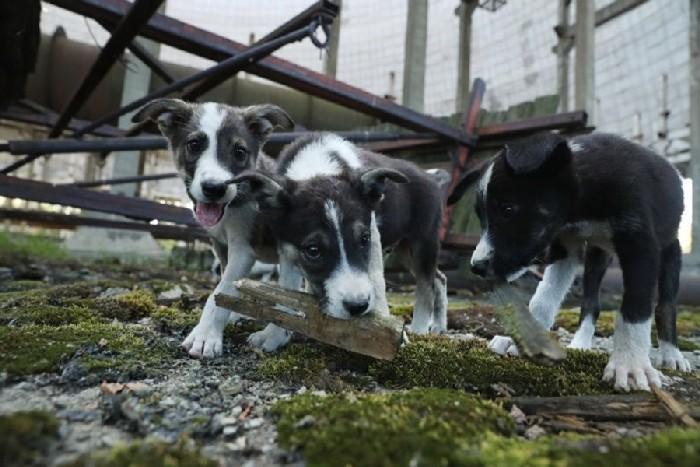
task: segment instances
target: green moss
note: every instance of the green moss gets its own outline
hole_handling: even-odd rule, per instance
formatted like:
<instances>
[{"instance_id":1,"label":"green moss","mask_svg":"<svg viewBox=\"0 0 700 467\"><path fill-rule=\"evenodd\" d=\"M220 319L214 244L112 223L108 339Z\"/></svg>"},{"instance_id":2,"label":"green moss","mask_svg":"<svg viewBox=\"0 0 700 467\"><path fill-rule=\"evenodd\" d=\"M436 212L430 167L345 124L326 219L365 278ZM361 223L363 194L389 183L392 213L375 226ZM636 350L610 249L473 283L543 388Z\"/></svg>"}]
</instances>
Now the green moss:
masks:
<instances>
[{"instance_id":1,"label":"green moss","mask_svg":"<svg viewBox=\"0 0 700 467\"><path fill-rule=\"evenodd\" d=\"M28 306L29 305L52 305L59 306L80 304L80 300L94 298L98 296L101 292L110 287L122 287L129 284L125 282L109 281L83 281L65 285L60 285L42 288L36 288L30 290L0 293L0 309L5 309Z\"/></svg>"},{"instance_id":2,"label":"green moss","mask_svg":"<svg viewBox=\"0 0 700 467\"><path fill-rule=\"evenodd\" d=\"M199 313L194 312L184 311L175 307L159 307L150 313L150 315L152 320L159 330L164 331L174 331L179 332L193 328L199 322Z\"/></svg>"},{"instance_id":3,"label":"green moss","mask_svg":"<svg viewBox=\"0 0 700 467\"><path fill-rule=\"evenodd\" d=\"M414 463L421 465L445 465L459 462L465 448L485 438L488 433L511 435L514 429L511 419L505 411L495 404L457 391L434 389L417 389L398 393L365 395L352 393L322 397L307 394L279 402L272 409L278 417L278 440L282 446L291 449L301 449L309 465L408 465Z\"/></svg>"},{"instance_id":4,"label":"green moss","mask_svg":"<svg viewBox=\"0 0 700 467\"><path fill-rule=\"evenodd\" d=\"M0 465L7 466L22 466L34 464L48 451L52 442L58 437L58 431L59 423L51 413L40 411L27 411L0 416Z\"/></svg>"},{"instance_id":5,"label":"green moss","mask_svg":"<svg viewBox=\"0 0 700 467\"><path fill-rule=\"evenodd\" d=\"M172 444L148 440L125 445L119 445L109 449L100 450L83 456L70 463L65 464L61 467L174 467L178 466L187 467L215 467L219 465L213 460L203 457L198 449L191 440L183 438Z\"/></svg>"},{"instance_id":6,"label":"green moss","mask_svg":"<svg viewBox=\"0 0 700 467\"><path fill-rule=\"evenodd\" d=\"M9 310L5 309L0 309L0 325L12 323L14 325L41 324L53 326L68 324L75 324L86 321L95 321L95 316L91 311L84 307L74 305L68 306L38 305L29 305Z\"/></svg>"},{"instance_id":7,"label":"green moss","mask_svg":"<svg viewBox=\"0 0 700 467\"><path fill-rule=\"evenodd\" d=\"M12 281L0 283L0 293L14 292L18 292L47 287L48 286L46 282L38 280L15 280L17 281Z\"/></svg>"},{"instance_id":8,"label":"green moss","mask_svg":"<svg viewBox=\"0 0 700 467\"><path fill-rule=\"evenodd\" d=\"M680 467L700 465L700 430L690 430L670 429L647 436L634 438L614 439L586 436L572 436L546 437L533 441L524 441L514 438L506 438L490 434L476 447L465 461L464 465L502 467L521 466L544 467L585 467L599 465L627 465L633 461L639 466L662 467L671 465Z\"/></svg>"},{"instance_id":9,"label":"green moss","mask_svg":"<svg viewBox=\"0 0 700 467\"><path fill-rule=\"evenodd\" d=\"M523 358L504 358L492 352L476 341L456 341L442 336L412 337L410 343L402 348L391 362L377 361L371 366L370 371L380 383L396 388L427 387L437 387L463 389L472 391L489 392L495 383L505 384L517 394L548 396L586 394L610 391L609 387L599 381L608 358L606 354L593 352L570 350L565 361L549 366L535 363Z\"/></svg>"},{"instance_id":10,"label":"green moss","mask_svg":"<svg viewBox=\"0 0 700 467\"><path fill-rule=\"evenodd\" d=\"M258 364L257 373L262 378L278 380L288 384L302 384L307 386L336 391L340 391L353 387L362 387L369 377L365 376L372 361L371 358L349 352L332 346L310 342L302 344L292 343L279 352L267 356Z\"/></svg>"},{"instance_id":11,"label":"green moss","mask_svg":"<svg viewBox=\"0 0 700 467\"><path fill-rule=\"evenodd\" d=\"M68 252L60 246L58 239L54 239L43 236L25 235L14 233L0 232L0 264L5 265L12 265L17 261L29 259L54 261L65 260L69 258Z\"/></svg>"},{"instance_id":12,"label":"green moss","mask_svg":"<svg viewBox=\"0 0 700 467\"><path fill-rule=\"evenodd\" d=\"M152 294L143 290L135 290L122 295L112 297L96 299L90 303L99 314L110 319L117 319L121 321L134 321L150 315L155 312L157 308Z\"/></svg>"},{"instance_id":13,"label":"green moss","mask_svg":"<svg viewBox=\"0 0 700 467\"><path fill-rule=\"evenodd\" d=\"M11 377L15 377L44 372L57 372L72 356L86 372L96 372L109 379L113 375L125 372L135 376L152 373L174 358L179 352L174 344L167 344L142 330L135 330L127 326L87 322L77 324L54 327L42 325L30 325L19 327L0 327L0 370L6 371Z\"/></svg>"}]
</instances>

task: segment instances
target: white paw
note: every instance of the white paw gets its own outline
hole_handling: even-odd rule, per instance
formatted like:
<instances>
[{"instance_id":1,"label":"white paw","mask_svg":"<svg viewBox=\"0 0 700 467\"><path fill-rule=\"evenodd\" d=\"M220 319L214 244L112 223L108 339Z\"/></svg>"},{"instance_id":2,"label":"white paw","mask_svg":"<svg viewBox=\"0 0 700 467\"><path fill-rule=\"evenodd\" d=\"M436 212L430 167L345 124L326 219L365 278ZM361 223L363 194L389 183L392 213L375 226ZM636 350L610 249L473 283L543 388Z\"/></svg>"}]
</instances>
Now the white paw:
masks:
<instances>
[{"instance_id":1,"label":"white paw","mask_svg":"<svg viewBox=\"0 0 700 467\"><path fill-rule=\"evenodd\" d=\"M519 352L517 347L513 340L509 337L505 336L494 336L488 345L489 350L493 351L493 352L503 356L519 356Z\"/></svg>"},{"instance_id":2,"label":"white paw","mask_svg":"<svg viewBox=\"0 0 700 467\"><path fill-rule=\"evenodd\" d=\"M416 323L412 322L410 325L406 326L407 330L411 333L420 335L427 334L431 331L430 323Z\"/></svg>"},{"instance_id":3,"label":"white paw","mask_svg":"<svg viewBox=\"0 0 700 467\"><path fill-rule=\"evenodd\" d=\"M667 368L687 372L691 372L691 366L688 360L683 355L679 349L674 345L668 342L660 341L659 344L658 355L655 361L657 367L662 368Z\"/></svg>"},{"instance_id":4,"label":"white paw","mask_svg":"<svg viewBox=\"0 0 700 467\"><path fill-rule=\"evenodd\" d=\"M272 352L277 350L287 344L291 337L292 333L289 331L273 324L268 324L263 330L251 334L248 339L248 344L254 347L259 348L267 352Z\"/></svg>"},{"instance_id":5,"label":"white paw","mask_svg":"<svg viewBox=\"0 0 700 467\"><path fill-rule=\"evenodd\" d=\"M444 333L447 331L447 327L446 323L442 323L434 322L429 326L429 332L435 334L439 334Z\"/></svg>"},{"instance_id":6,"label":"white paw","mask_svg":"<svg viewBox=\"0 0 700 467\"><path fill-rule=\"evenodd\" d=\"M588 350L592 348L592 339L590 335L584 335L578 332L577 332L568 346L568 348L575 349Z\"/></svg>"},{"instance_id":7,"label":"white paw","mask_svg":"<svg viewBox=\"0 0 700 467\"><path fill-rule=\"evenodd\" d=\"M198 324L181 344L188 352L190 356L197 358L211 358L222 355L223 330L213 326L205 326Z\"/></svg>"},{"instance_id":8,"label":"white paw","mask_svg":"<svg viewBox=\"0 0 700 467\"><path fill-rule=\"evenodd\" d=\"M641 390L650 391L650 385L662 386L662 381L663 375L653 367L649 358L647 355L634 355L624 352L613 352L604 371L603 381L614 381L614 389L626 391L633 390Z\"/></svg>"}]
</instances>

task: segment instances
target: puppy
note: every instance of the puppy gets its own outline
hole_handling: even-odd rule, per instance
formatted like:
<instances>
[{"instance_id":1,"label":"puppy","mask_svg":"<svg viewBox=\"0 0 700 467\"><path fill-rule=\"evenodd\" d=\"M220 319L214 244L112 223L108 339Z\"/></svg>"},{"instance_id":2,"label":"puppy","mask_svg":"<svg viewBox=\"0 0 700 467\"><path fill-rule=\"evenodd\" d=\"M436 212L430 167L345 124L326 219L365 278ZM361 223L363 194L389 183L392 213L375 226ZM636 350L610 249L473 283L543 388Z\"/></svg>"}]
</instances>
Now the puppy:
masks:
<instances>
[{"instance_id":1,"label":"puppy","mask_svg":"<svg viewBox=\"0 0 700 467\"><path fill-rule=\"evenodd\" d=\"M445 277L437 268L439 245L438 231L443 201L441 190L433 177L412 164L363 150L333 134L319 134L299 139L285 149L278 160L277 175L270 177L258 172L242 175L237 179L248 181L260 202L261 209L267 213L278 243L280 264L299 270L312 292L321 299L325 312L334 317L346 319L372 311L388 314L383 273L382 248L395 247L416 278L416 301L411 328L415 333L440 332L445 330L447 298Z\"/></svg>"},{"instance_id":2,"label":"puppy","mask_svg":"<svg viewBox=\"0 0 700 467\"><path fill-rule=\"evenodd\" d=\"M268 263L276 263L276 250L270 236L265 234L265 228L258 220L257 204L248 195L245 185L229 183L233 177L246 171L262 169L271 170L275 163L261 151L269 134L276 128L291 129L295 125L285 111L275 105L262 105L240 108L214 103L189 103L176 99L157 99L144 106L133 118L134 123L149 119L156 121L161 132L168 139L169 147L188 194L194 205L194 216L207 231L222 268L221 280L208 298L198 324L181 344L194 357L213 357L222 354L223 329L229 321L237 321L241 316L216 306L213 295L220 293L236 294L234 282L248 274L258 258ZM287 342L288 332L275 326L268 326L265 330L251 335L249 342L264 349L277 347L280 341ZM286 276L281 281L290 281L295 285L299 280Z\"/></svg>"},{"instance_id":3,"label":"puppy","mask_svg":"<svg viewBox=\"0 0 700 467\"><path fill-rule=\"evenodd\" d=\"M568 141L558 135L546 133L533 136L509 145L480 170L465 174L447 201L452 203L459 199L471 183L478 180L476 211L482 223L482 234L471 260L472 271L480 275L513 280L523 273L536 257L548 248L551 261L528 306L536 319L547 329L551 329L562 302L576 275L579 249L585 245L584 299L582 304L580 326L570 346L589 349L600 308L598 298L600 284L612 254L617 254L623 275L624 291L622 306L616 317L613 350L603 376L604 380L613 380L616 388L649 390L650 384L661 385L662 374L652 367L649 356L653 296L658 287L656 321L662 365L689 371L690 366L677 347L676 324L676 301L681 263L681 250L677 237L683 202L680 176L674 167L664 159L643 147L611 134L594 134L576 137Z\"/></svg>"}]
</instances>

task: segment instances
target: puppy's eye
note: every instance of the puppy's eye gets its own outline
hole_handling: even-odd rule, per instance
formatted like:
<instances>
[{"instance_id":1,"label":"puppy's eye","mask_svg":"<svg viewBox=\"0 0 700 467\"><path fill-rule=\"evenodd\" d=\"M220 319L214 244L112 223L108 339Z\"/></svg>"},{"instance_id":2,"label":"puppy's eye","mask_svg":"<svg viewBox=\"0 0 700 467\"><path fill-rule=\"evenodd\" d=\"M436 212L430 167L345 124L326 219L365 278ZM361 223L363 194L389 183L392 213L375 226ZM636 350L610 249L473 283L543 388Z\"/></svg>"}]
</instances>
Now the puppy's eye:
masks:
<instances>
[{"instance_id":1,"label":"puppy's eye","mask_svg":"<svg viewBox=\"0 0 700 467\"><path fill-rule=\"evenodd\" d=\"M516 207L514 204L510 203L500 203L499 207L499 211L502 217L504 218L508 218L512 216L516 211Z\"/></svg>"},{"instance_id":2,"label":"puppy's eye","mask_svg":"<svg viewBox=\"0 0 700 467\"><path fill-rule=\"evenodd\" d=\"M198 154L202 152L206 147L206 139L202 137L194 137L187 141L186 145L187 149L190 154Z\"/></svg>"},{"instance_id":3,"label":"puppy's eye","mask_svg":"<svg viewBox=\"0 0 700 467\"><path fill-rule=\"evenodd\" d=\"M236 146L234 149L233 155L236 162L240 164L244 164L247 160L248 156L248 151L244 148L241 146Z\"/></svg>"},{"instance_id":4,"label":"puppy's eye","mask_svg":"<svg viewBox=\"0 0 700 467\"><path fill-rule=\"evenodd\" d=\"M304 248L304 253L307 258L312 260L316 260L320 258L322 254L320 249L319 246L312 244L313 245L309 245Z\"/></svg>"},{"instance_id":5,"label":"puppy's eye","mask_svg":"<svg viewBox=\"0 0 700 467\"><path fill-rule=\"evenodd\" d=\"M363 247L369 245L369 244L371 240L371 236L369 231L366 231L361 234L360 239L360 243Z\"/></svg>"}]
</instances>

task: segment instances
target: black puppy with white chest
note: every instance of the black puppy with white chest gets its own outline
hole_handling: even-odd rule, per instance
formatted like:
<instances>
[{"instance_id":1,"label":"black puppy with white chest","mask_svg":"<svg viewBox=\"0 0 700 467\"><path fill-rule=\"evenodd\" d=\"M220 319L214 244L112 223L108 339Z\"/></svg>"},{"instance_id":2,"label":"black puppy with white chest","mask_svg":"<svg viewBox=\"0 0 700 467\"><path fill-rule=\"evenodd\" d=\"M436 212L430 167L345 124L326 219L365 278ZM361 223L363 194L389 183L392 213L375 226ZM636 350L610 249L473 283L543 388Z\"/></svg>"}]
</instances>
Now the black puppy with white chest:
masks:
<instances>
[{"instance_id":1,"label":"black puppy with white chest","mask_svg":"<svg viewBox=\"0 0 700 467\"><path fill-rule=\"evenodd\" d=\"M649 356L654 294L658 288L658 303L655 310L661 365L686 371L691 367L677 348L676 325L676 301L681 263L681 251L677 235L683 207L681 180L675 168L664 159L643 147L611 134L591 134L566 140L558 135L547 133L532 136L507 146L491 161L481 168L465 175L449 198L455 203L472 183L478 182L476 210L482 224L482 235L471 261L473 272L513 281L539 256L546 252L550 263L530 303L530 311L547 330L551 327L576 274L581 249L585 249L584 292L579 328L570 347L590 349L596 320L600 309L598 298L600 284L612 254L617 254L623 275L624 294L621 308L616 318L613 351L602 378L614 381L616 389L649 389L650 384L661 385L662 374L652 367ZM508 342L497 336L491 346L507 353Z\"/></svg>"}]
</instances>

